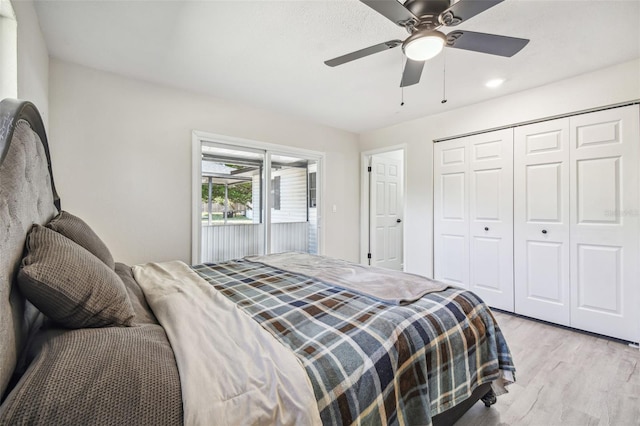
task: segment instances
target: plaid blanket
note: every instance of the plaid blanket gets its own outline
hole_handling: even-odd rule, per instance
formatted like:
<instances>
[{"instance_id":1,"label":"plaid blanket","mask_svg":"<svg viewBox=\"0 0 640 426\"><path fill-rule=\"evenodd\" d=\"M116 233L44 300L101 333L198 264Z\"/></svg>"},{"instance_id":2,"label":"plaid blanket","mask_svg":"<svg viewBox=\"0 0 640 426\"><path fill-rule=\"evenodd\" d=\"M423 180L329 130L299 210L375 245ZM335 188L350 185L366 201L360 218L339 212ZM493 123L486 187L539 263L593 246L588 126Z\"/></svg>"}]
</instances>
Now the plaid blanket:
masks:
<instances>
[{"instance_id":1,"label":"plaid blanket","mask_svg":"<svg viewBox=\"0 0 640 426\"><path fill-rule=\"evenodd\" d=\"M508 347L499 328L487 306L474 293L452 288L427 295L413 304L400 306L387 304L316 280L245 260L193 266L197 273L236 304L295 353L308 373L316 398L323 424L360 424L373 425L388 424L431 425L431 417L446 410L468 398L476 387L499 378L502 370L515 372Z\"/></svg>"}]
</instances>

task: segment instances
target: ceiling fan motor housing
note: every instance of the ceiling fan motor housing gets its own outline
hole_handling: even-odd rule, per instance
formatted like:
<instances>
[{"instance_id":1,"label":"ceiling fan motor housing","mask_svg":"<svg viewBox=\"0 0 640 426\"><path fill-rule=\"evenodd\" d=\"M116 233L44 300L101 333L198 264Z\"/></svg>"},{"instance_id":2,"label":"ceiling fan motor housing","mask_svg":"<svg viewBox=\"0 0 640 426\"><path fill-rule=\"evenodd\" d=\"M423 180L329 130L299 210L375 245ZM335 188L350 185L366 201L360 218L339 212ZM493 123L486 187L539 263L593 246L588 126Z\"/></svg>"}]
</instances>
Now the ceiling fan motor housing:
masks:
<instances>
[{"instance_id":1,"label":"ceiling fan motor housing","mask_svg":"<svg viewBox=\"0 0 640 426\"><path fill-rule=\"evenodd\" d=\"M409 0L404 3L404 7L406 8L420 20L413 26L417 29L432 29L440 26L439 15L451 6L450 0Z\"/></svg>"}]
</instances>

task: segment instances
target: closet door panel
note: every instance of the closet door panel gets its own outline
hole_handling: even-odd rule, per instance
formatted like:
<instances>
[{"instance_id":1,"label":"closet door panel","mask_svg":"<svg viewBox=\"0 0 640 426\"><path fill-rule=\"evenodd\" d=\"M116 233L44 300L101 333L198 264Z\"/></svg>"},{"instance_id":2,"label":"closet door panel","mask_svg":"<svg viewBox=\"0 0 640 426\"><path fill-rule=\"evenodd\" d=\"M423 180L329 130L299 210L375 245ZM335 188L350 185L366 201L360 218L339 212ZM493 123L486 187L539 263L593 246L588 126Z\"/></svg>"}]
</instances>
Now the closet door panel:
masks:
<instances>
[{"instance_id":1,"label":"closet door panel","mask_svg":"<svg viewBox=\"0 0 640 426\"><path fill-rule=\"evenodd\" d=\"M577 257L576 261L577 271L576 281L578 299L575 304L580 309L587 309L593 312L618 316L624 315L622 300L622 247L614 246L579 244L576 248Z\"/></svg>"},{"instance_id":2,"label":"closet door panel","mask_svg":"<svg viewBox=\"0 0 640 426\"><path fill-rule=\"evenodd\" d=\"M468 142L472 158L469 165L469 222L470 244L470 289L476 293L491 307L513 312L514 306L513 277L513 129L507 129L468 137Z\"/></svg>"},{"instance_id":3,"label":"closet door panel","mask_svg":"<svg viewBox=\"0 0 640 426\"><path fill-rule=\"evenodd\" d=\"M441 216L443 220L464 221L466 217L466 206L465 199L466 193L465 189L466 185L466 172L455 172L453 173L445 173L440 176L441 187Z\"/></svg>"},{"instance_id":4,"label":"closet door panel","mask_svg":"<svg viewBox=\"0 0 640 426\"><path fill-rule=\"evenodd\" d=\"M435 279L451 283L464 288L469 288L469 231L468 204L467 200L469 151L467 145L466 139L461 139L434 144L434 275Z\"/></svg>"},{"instance_id":5,"label":"closet door panel","mask_svg":"<svg viewBox=\"0 0 640 426\"><path fill-rule=\"evenodd\" d=\"M455 284L462 287L468 288L468 259L467 238L463 235L441 234L440 239L439 257L440 261L437 269L436 279Z\"/></svg>"},{"instance_id":6,"label":"closet door panel","mask_svg":"<svg viewBox=\"0 0 640 426\"><path fill-rule=\"evenodd\" d=\"M577 192L576 196L577 208L576 212L577 216L576 220L578 224L584 225L589 224L601 224L620 225L620 217L615 213L621 211L621 164L622 160L619 155L617 156L576 160L575 166L575 185Z\"/></svg>"},{"instance_id":7,"label":"closet door panel","mask_svg":"<svg viewBox=\"0 0 640 426\"><path fill-rule=\"evenodd\" d=\"M640 341L640 317L638 313L640 303L639 276L639 195L639 108L635 105L571 117L571 203L575 208L571 216L571 272L572 276L571 295L571 326L627 340Z\"/></svg>"},{"instance_id":8,"label":"closet door panel","mask_svg":"<svg viewBox=\"0 0 640 426\"><path fill-rule=\"evenodd\" d=\"M482 290L486 291L499 293L503 291L502 285L504 281L500 274L501 258L501 249L502 239L498 238L476 237L473 238L471 250L473 257L471 266L473 273L473 283L474 291ZM506 307L498 307L512 312L512 302ZM497 303L492 302L494 306Z\"/></svg>"},{"instance_id":9,"label":"closet door panel","mask_svg":"<svg viewBox=\"0 0 640 426\"><path fill-rule=\"evenodd\" d=\"M547 223L562 223L562 196L563 192L561 186L563 180L562 178L563 170L569 166L559 161L541 164L533 164L525 166L525 185L526 221L530 223L532 222Z\"/></svg>"},{"instance_id":10,"label":"closet door panel","mask_svg":"<svg viewBox=\"0 0 640 426\"><path fill-rule=\"evenodd\" d=\"M514 241L515 311L524 315L568 326L570 322L569 213L569 131L568 120L561 119L517 127L514 133Z\"/></svg>"},{"instance_id":11,"label":"closet door panel","mask_svg":"<svg viewBox=\"0 0 640 426\"><path fill-rule=\"evenodd\" d=\"M526 299L536 301L543 303L562 305L566 292L562 291L565 284L562 280L567 266L562 264L563 256L563 244L554 242L527 241L526 249L527 275L524 284L527 286L524 288Z\"/></svg>"}]
</instances>

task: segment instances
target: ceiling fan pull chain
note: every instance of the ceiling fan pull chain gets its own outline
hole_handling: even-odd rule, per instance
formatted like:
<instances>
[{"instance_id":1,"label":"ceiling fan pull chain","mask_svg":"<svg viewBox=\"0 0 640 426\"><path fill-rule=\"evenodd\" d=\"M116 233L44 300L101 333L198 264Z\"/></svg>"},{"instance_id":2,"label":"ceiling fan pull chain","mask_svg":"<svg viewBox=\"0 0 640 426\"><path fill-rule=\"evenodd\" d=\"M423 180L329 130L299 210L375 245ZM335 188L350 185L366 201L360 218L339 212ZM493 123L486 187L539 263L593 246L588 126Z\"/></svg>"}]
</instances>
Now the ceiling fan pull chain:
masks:
<instances>
[{"instance_id":1,"label":"ceiling fan pull chain","mask_svg":"<svg viewBox=\"0 0 640 426\"><path fill-rule=\"evenodd\" d=\"M404 68L405 64L404 59L404 55L402 54L400 55L401 61L401 76L404 72ZM400 106L404 106L404 86L401 86L401 102Z\"/></svg>"},{"instance_id":2,"label":"ceiling fan pull chain","mask_svg":"<svg viewBox=\"0 0 640 426\"><path fill-rule=\"evenodd\" d=\"M443 104L447 102L446 95L446 52L447 51L443 52L443 95L441 103Z\"/></svg>"}]
</instances>

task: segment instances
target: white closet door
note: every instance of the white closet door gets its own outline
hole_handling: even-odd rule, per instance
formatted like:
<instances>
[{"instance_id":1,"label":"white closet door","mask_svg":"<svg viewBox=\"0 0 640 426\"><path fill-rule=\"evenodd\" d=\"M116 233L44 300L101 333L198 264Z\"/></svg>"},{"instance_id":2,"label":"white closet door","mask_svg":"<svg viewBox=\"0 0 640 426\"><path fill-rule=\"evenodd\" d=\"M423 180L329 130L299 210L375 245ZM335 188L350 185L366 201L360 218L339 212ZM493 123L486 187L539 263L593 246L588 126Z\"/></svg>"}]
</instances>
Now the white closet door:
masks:
<instances>
[{"instance_id":1,"label":"white closet door","mask_svg":"<svg viewBox=\"0 0 640 426\"><path fill-rule=\"evenodd\" d=\"M638 176L639 158L639 108L635 106L612 109L570 118L571 136L571 203L574 208L571 215L571 272L572 276L571 295L571 326L631 341L640 340L639 289L639 199Z\"/></svg>"},{"instance_id":2,"label":"white closet door","mask_svg":"<svg viewBox=\"0 0 640 426\"><path fill-rule=\"evenodd\" d=\"M468 175L468 165L469 159L467 139L463 138L434 144L434 272L435 279L451 283L469 289L469 205L467 201Z\"/></svg>"},{"instance_id":3,"label":"white closet door","mask_svg":"<svg viewBox=\"0 0 640 426\"><path fill-rule=\"evenodd\" d=\"M515 128L514 155L514 257L515 279L515 311L520 314L568 326L570 322L569 214L569 128L567 119L558 119Z\"/></svg>"},{"instance_id":4,"label":"white closet door","mask_svg":"<svg viewBox=\"0 0 640 426\"><path fill-rule=\"evenodd\" d=\"M470 162L469 167L469 202L470 268L469 277L471 290L477 294L491 307L513 312L514 308L513 269L513 129L508 129L468 137Z\"/></svg>"}]
</instances>

